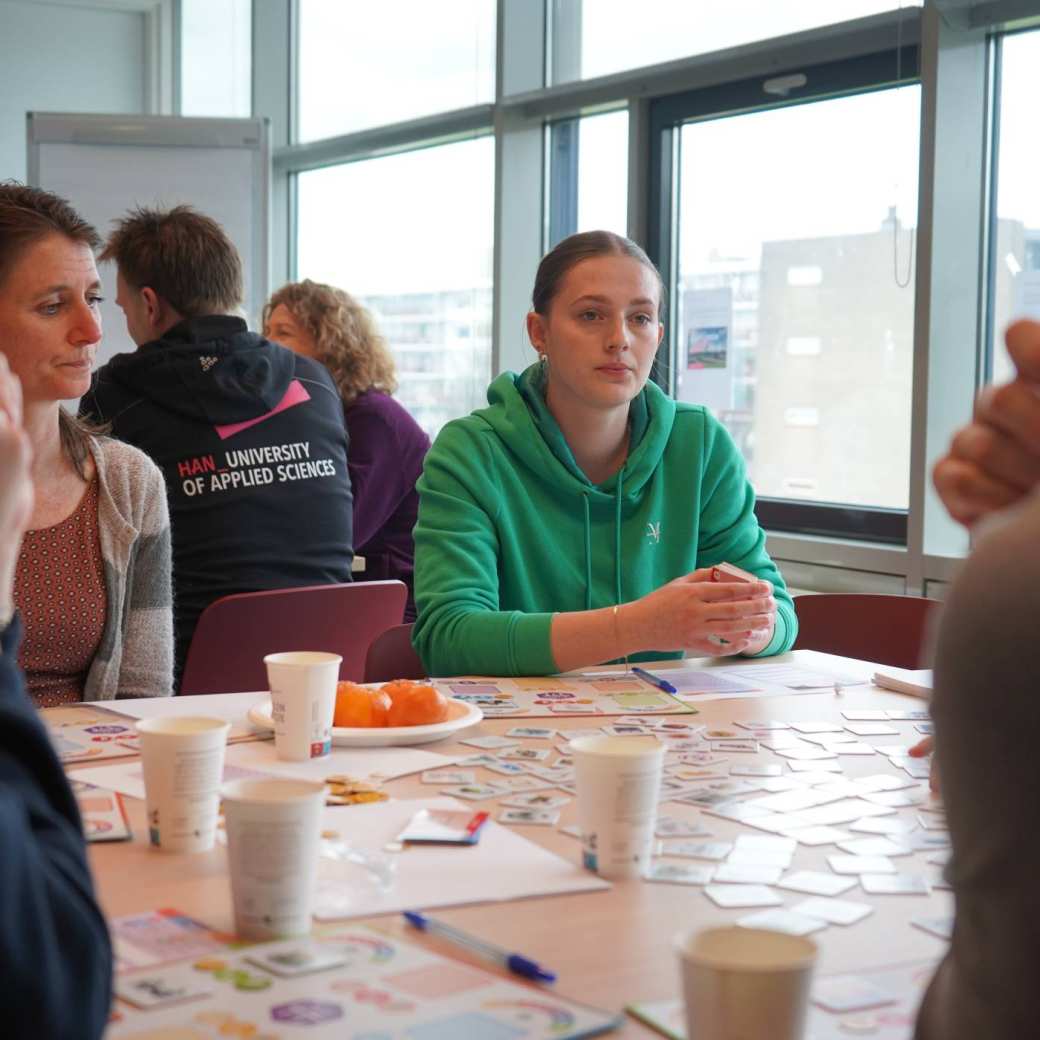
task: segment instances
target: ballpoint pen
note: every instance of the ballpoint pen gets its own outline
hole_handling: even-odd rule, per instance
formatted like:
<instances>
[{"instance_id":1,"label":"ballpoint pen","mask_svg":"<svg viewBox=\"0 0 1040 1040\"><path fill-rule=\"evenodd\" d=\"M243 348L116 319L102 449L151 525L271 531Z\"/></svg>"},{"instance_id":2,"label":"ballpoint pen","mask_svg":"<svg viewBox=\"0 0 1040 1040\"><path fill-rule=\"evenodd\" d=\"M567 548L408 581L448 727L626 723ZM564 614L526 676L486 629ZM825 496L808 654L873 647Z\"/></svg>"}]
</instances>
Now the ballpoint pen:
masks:
<instances>
[{"instance_id":1,"label":"ballpoint pen","mask_svg":"<svg viewBox=\"0 0 1040 1040\"><path fill-rule=\"evenodd\" d=\"M406 911L402 914L408 923L420 930L442 937L455 944L478 954L490 962L500 965L525 978L535 981L549 983L555 982L557 974L541 967L533 961L521 955L511 953L416 911Z\"/></svg>"},{"instance_id":2,"label":"ballpoint pen","mask_svg":"<svg viewBox=\"0 0 1040 1040\"><path fill-rule=\"evenodd\" d=\"M669 682L639 667L633 666L631 671L650 684L663 691L670 694L675 694L678 692L675 686Z\"/></svg>"}]
</instances>

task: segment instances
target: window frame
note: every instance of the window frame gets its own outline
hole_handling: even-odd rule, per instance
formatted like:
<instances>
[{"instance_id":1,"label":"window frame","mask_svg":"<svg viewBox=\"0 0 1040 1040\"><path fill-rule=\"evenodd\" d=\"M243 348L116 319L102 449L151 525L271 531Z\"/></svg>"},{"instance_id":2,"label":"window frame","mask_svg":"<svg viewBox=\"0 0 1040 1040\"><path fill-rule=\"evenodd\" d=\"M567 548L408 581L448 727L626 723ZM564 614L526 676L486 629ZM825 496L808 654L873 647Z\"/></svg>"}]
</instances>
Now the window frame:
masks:
<instances>
[{"instance_id":1,"label":"window frame","mask_svg":"<svg viewBox=\"0 0 1040 1040\"><path fill-rule=\"evenodd\" d=\"M677 246L679 135L684 124L784 109L920 83L918 44L909 44L838 61L796 65L760 75L662 97L650 104L650 133L648 253L657 265L668 288L666 332L651 375L668 393L674 393L678 295L674 288L678 269ZM761 525L769 530L905 546L908 539L908 511L762 496L757 499L756 512ZM774 101L763 90L764 81L800 73L806 76L805 85Z\"/></svg>"}]
</instances>

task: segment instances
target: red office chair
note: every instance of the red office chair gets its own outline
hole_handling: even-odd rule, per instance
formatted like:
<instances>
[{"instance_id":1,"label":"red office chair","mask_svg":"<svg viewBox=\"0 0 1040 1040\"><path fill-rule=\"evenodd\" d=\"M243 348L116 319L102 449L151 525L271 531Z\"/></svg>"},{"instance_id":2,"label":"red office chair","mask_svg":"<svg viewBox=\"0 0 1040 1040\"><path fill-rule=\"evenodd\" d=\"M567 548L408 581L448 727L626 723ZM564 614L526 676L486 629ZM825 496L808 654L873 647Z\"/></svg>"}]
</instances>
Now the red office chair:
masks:
<instances>
[{"instance_id":1,"label":"red office chair","mask_svg":"<svg viewBox=\"0 0 1040 1040\"><path fill-rule=\"evenodd\" d=\"M395 679L427 679L427 671L411 643L412 624L401 624L388 629L374 639L369 647L365 663L364 675L366 683L386 682Z\"/></svg>"},{"instance_id":2,"label":"red office chair","mask_svg":"<svg viewBox=\"0 0 1040 1040\"><path fill-rule=\"evenodd\" d=\"M265 690L268 686L263 656L274 652L304 650L333 652L343 655L339 678L361 682L369 644L382 632L401 623L407 596L406 584L396 580L302 587L231 595L215 601L201 615L190 646L179 692L183 695Z\"/></svg>"},{"instance_id":3,"label":"red office chair","mask_svg":"<svg viewBox=\"0 0 1040 1040\"><path fill-rule=\"evenodd\" d=\"M873 594L805 594L793 598L800 630L793 649L810 649L907 669L926 667L922 662L926 641L935 613L941 606L940 601L921 597Z\"/></svg>"}]
</instances>

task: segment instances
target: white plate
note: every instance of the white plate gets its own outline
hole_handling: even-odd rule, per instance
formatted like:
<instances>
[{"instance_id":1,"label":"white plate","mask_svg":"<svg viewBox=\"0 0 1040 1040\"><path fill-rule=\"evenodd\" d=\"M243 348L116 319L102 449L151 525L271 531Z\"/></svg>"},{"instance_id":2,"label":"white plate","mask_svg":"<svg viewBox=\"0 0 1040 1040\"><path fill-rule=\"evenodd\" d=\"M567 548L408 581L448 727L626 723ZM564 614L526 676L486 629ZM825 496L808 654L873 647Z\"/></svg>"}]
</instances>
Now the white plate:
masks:
<instances>
[{"instance_id":1,"label":"white plate","mask_svg":"<svg viewBox=\"0 0 1040 1040\"><path fill-rule=\"evenodd\" d=\"M449 718L441 723L401 727L333 727L331 731L333 746L359 747L402 746L429 743L446 737L481 721L483 717L481 710L473 704L448 698ZM269 699L249 709L248 717L254 723L268 729L274 729L271 714L271 703Z\"/></svg>"}]
</instances>

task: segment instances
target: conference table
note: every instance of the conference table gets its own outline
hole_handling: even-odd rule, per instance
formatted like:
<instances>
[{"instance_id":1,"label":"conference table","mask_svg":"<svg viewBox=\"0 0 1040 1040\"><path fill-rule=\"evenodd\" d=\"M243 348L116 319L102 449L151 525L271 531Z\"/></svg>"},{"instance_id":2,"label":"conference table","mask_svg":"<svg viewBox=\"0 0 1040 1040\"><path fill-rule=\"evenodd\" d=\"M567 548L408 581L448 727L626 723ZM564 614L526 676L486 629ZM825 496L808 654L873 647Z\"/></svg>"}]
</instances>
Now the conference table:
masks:
<instances>
[{"instance_id":1,"label":"conference table","mask_svg":"<svg viewBox=\"0 0 1040 1040\"><path fill-rule=\"evenodd\" d=\"M633 881L614 882L608 890L438 908L436 917L507 949L519 952L558 972L557 992L585 1003L617 1011L630 1001L651 1001L677 997L679 988L674 936L691 929L730 923L752 911L714 906L700 887ZM148 847L143 802L125 799L135 835L131 842L90 845L90 857L102 906L109 918L171 906L220 930L233 930L225 848L194 855L168 855ZM872 904L874 913L852 926L830 926L812 936L819 948L817 976L940 958L947 943L911 924L911 919L952 915L951 893L933 888L930 895L869 895L857 890L839 898ZM711 727L732 727L734 723L765 718L784 721L827 720L844 723L843 710L922 710L923 701L866 684L762 698L753 696L690 702L700 714L675 717ZM796 651L760 664L790 663L869 680L874 664L807 651ZM581 716L531 720L492 718L456 736L499 735L518 724L549 725L562 732L610 723L610 719ZM516 828L523 836L580 867L580 842L555 827L525 826ZM703 815L692 805L664 802L660 812L681 819L702 819L715 841L733 841L738 834L759 833L732 821ZM418 935L394 914L368 921L400 937L465 961L468 956L432 937ZM903 774L881 754L840 756L845 778L882 773ZM827 870L826 857L839 851L832 845L798 845L791 870ZM438 793L414 774L389 781L385 788L393 799L428 798ZM218 696L171 698L161 710L183 714L210 714L222 699ZM688 660L646 666L666 678L671 670L723 666L726 661ZM898 870L937 876L938 867L926 865L927 851L898 859ZM913 743L921 736L911 721L895 721L899 735L873 739L873 743ZM477 750L450 739L424 747L442 754L466 756ZM614 1036L647 1037L660 1035L628 1016ZM757 755L729 755L727 765L750 762L783 763L774 753L761 748ZM560 826L576 822L576 801L563 808ZM786 906L809 897L785 891ZM466 803L497 814L497 803ZM130 702L107 703L118 711ZM240 705L248 695L232 695Z\"/></svg>"}]
</instances>

